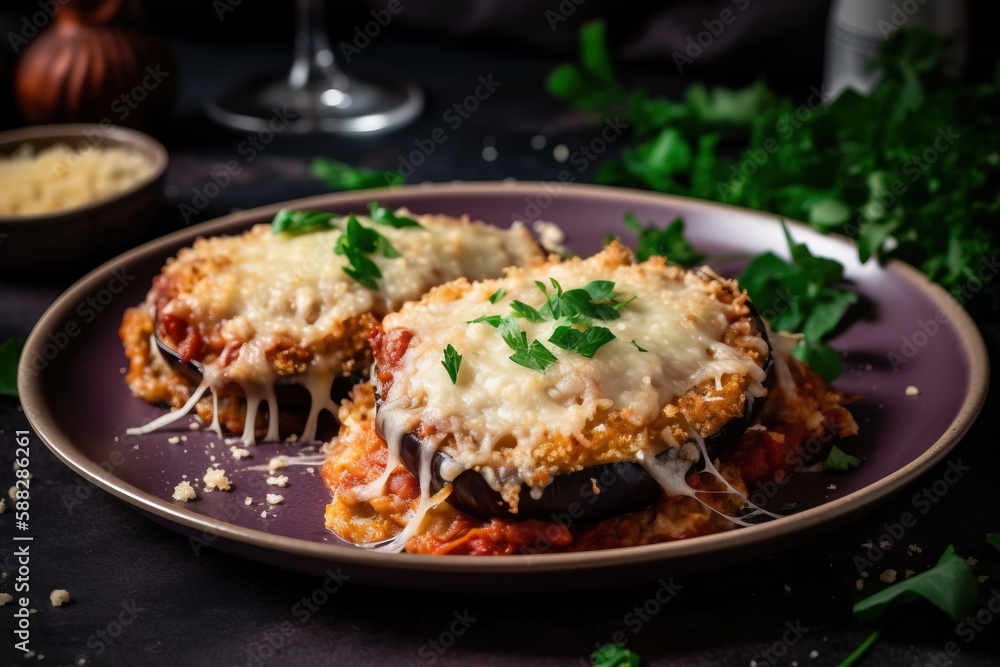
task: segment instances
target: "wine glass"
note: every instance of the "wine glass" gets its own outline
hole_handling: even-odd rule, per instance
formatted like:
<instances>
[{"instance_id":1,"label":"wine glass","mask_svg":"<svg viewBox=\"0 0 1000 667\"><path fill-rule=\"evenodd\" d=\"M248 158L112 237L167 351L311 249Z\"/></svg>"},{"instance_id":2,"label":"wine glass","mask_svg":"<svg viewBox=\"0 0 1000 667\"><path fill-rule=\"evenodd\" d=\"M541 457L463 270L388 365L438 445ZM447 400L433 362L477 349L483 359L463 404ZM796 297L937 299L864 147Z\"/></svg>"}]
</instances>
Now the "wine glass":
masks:
<instances>
[{"instance_id":1,"label":"wine glass","mask_svg":"<svg viewBox=\"0 0 1000 667\"><path fill-rule=\"evenodd\" d=\"M245 82L211 100L206 107L208 115L221 124L245 131L256 132L268 127L275 120L275 109L287 108L295 118L289 122L284 131L300 133L314 132L340 134L361 134L398 128L413 120L423 108L424 97L419 85L401 78L383 73L345 74L337 65L326 33L324 0L296 0L295 60L287 78L261 77Z\"/></svg>"}]
</instances>

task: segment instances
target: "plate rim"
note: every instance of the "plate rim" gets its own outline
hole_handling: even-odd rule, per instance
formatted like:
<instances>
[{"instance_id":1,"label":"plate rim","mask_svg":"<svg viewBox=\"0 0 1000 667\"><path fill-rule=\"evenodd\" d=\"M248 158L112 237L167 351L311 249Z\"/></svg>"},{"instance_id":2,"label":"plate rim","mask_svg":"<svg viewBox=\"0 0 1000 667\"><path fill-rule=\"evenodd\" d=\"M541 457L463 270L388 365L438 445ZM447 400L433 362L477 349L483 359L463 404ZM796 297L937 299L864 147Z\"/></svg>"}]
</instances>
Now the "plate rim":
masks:
<instances>
[{"instance_id":1,"label":"plate rim","mask_svg":"<svg viewBox=\"0 0 1000 667\"><path fill-rule=\"evenodd\" d=\"M380 193L406 194L434 196L451 193L465 196L511 194L536 195L550 190L550 181L430 183L324 194L247 209L169 233L131 249L107 261L75 282L51 304L29 334L19 365L17 381L21 406L35 433L45 446L77 474L132 506L169 523L250 546L335 564L363 566L378 569L461 574L523 574L596 569L693 557L729 546L751 549L783 535L793 536L880 503L935 466L956 446L972 426L984 404L989 384L989 362L985 344L971 316L943 288L927 279L919 270L895 258L881 266L886 271L893 271L931 299L953 322L971 369L965 398L945 432L914 460L876 482L835 500L752 528L655 544L570 553L491 556L440 556L402 553L386 554L246 528L184 509L117 478L85 455L47 412L40 379L45 373L31 373L26 360L46 341L45 336L96 282L118 266L146 258L182 241L190 242L217 229L262 218L284 208L335 207L340 200L354 200L369 193L374 201ZM674 199L686 207L732 210L776 223L784 219L790 228L817 233L808 225L774 214L717 202L634 189L586 184L560 183L558 187L585 198L624 199L632 205L643 199L657 206ZM841 235L828 233L827 237L856 249L855 241Z\"/></svg>"}]
</instances>

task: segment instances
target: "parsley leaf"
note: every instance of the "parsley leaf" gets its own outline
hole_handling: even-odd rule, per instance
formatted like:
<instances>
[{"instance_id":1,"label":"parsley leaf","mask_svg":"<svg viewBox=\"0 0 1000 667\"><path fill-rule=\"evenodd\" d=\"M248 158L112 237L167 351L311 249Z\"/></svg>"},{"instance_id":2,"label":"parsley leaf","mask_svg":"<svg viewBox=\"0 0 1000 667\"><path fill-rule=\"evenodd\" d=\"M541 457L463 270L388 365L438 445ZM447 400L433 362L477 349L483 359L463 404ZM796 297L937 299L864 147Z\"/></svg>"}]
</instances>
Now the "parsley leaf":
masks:
<instances>
[{"instance_id":1,"label":"parsley leaf","mask_svg":"<svg viewBox=\"0 0 1000 667\"><path fill-rule=\"evenodd\" d=\"M988 533L986 536L986 542L991 546L1000 551L1000 533Z\"/></svg>"},{"instance_id":2,"label":"parsley leaf","mask_svg":"<svg viewBox=\"0 0 1000 667\"><path fill-rule=\"evenodd\" d=\"M847 454L835 445L831 449L825 463L825 470L832 471L845 472L853 467L857 467L861 465L861 459Z\"/></svg>"},{"instance_id":3,"label":"parsley leaf","mask_svg":"<svg viewBox=\"0 0 1000 667\"><path fill-rule=\"evenodd\" d=\"M462 361L462 357L452 345L448 344L444 351L444 356L442 365L446 370L453 384L457 384L457 377Z\"/></svg>"},{"instance_id":4,"label":"parsley leaf","mask_svg":"<svg viewBox=\"0 0 1000 667\"><path fill-rule=\"evenodd\" d=\"M858 602L853 609L854 616L864 623L878 621L892 604L910 602L922 599L929 602L947 614L957 626L974 611L978 599L979 583L964 559L956 555L953 546L949 546L932 569L903 580Z\"/></svg>"},{"instance_id":5,"label":"parsley leaf","mask_svg":"<svg viewBox=\"0 0 1000 667\"><path fill-rule=\"evenodd\" d=\"M504 342L515 352L508 358L516 363L530 369L545 372L549 366L558 360L541 342L534 340L529 345L526 332L520 330L517 320L510 315L501 319L498 329Z\"/></svg>"},{"instance_id":6,"label":"parsley leaf","mask_svg":"<svg viewBox=\"0 0 1000 667\"><path fill-rule=\"evenodd\" d=\"M829 381L837 377L842 369L839 354L823 342L837 327L849 307L859 300L856 293L838 287L843 278L843 266L834 260L813 255L805 244L795 242L786 225L782 222L792 261L788 263L773 253L764 253L753 259L739 278L739 285L747 290L756 308L768 318L770 326L777 331L802 331L803 338L792 351L794 355L811 366L820 376Z\"/></svg>"},{"instance_id":7,"label":"parsley leaf","mask_svg":"<svg viewBox=\"0 0 1000 667\"><path fill-rule=\"evenodd\" d=\"M619 644L608 644L598 649L590 655L593 667L638 667L641 661L640 656Z\"/></svg>"},{"instance_id":8,"label":"parsley leaf","mask_svg":"<svg viewBox=\"0 0 1000 667\"><path fill-rule=\"evenodd\" d=\"M492 294L489 298L490 304L496 304L499 300L503 298L505 292L504 288L501 287Z\"/></svg>"},{"instance_id":9,"label":"parsley leaf","mask_svg":"<svg viewBox=\"0 0 1000 667\"><path fill-rule=\"evenodd\" d=\"M556 328L548 340L554 345L563 349L576 352L587 358L593 358L599 348L615 339L615 335L607 328L599 326L590 326L581 331L570 325L561 325Z\"/></svg>"},{"instance_id":10,"label":"parsley leaf","mask_svg":"<svg viewBox=\"0 0 1000 667\"><path fill-rule=\"evenodd\" d=\"M24 345L24 340L11 338L0 344L0 395L15 397L18 395L17 384L17 368Z\"/></svg>"},{"instance_id":11,"label":"parsley leaf","mask_svg":"<svg viewBox=\"0 0 1000 667\"><path fill-rule=\"evenodd\" d=\"M371 219L376 223L389 225L397 229L412 227L422 228L421 224L413 218L402 216L398 216L390 210L381 206L376 202L370 202L368 205Z\"/></svg>"},{"instance_id":12,"label":"parsley leaf","mask_svg":"<svg viewBox=\"0 0 1000 667\"><path fill-rule=\"evenodd\" d=\"M661 256L673 263L688 267L696 264L705 259L703 255L694 250L684 235L685 226L682 218L677 218L664 228L660 228L653 224L645 226L629 211L624 218L624 225L638 236L638 242L635 251L636 258L640 261L644 261L653 256Z\"/></svg>"},{"instance_id":13,"label":"parsley leaf","mask_svg":"<svg viewBox=\"0 0 1000 667\"><path fill-rule=\"evenodd\" d=\"M382 273L376 264L366 255L371 253L378 252L387 258L393 258L401 256L387 239L376 230L362 226L352 213L348 218L344 233L338 237L334 250L335 254L345 256L351 266L343 267L343 271L357 282L370 289L377 290L378 286L375 278L382 278Z\"/></svg>"},{"instance_id":14,"label":"parsley leaf","mask_svg":"<svg viewBox=\"0 0 1000 667\"><path fill-rule=\"evenodd\" d=\"M335 215L331 213L286 209L280 209L272 220L271 227L272 234L286 233L298 234L335 229L331 221Z\"/></svg>"},{"instance_id":15,"label":"parsley leaf","mask_svg":"<svg viewBox=\"0 0 1000 667\"><path fill-rule=\"evenodd\" d=\"M399 185L406 180L399 172L393 171L380 172L375 170L355 167L345 163L321 157L315 157L311 162L310 167L314 176L325 181L330 190L357 190Z\"/></svg>"},{"instance_id":16,"label":"parsley leaf","mask_svg":"<svg viewBox=\"0 0 1000 667\"><path fill-rule=\"evenodd\" d=\"M486 323L494 327L494 328L498 328L502 319L501 315L491 315L487 316L480 316L475 319L467 321L466 324L479 323Z\"/></svg>"},{"instance_id":17,"label":"parsley leaf","mask_svg":"<svg viewBox=\"0 0 1000 667\"><path fill-rule=\"evenodd\" d=\"M510 305L512 310L519 316L531 322L539 322L543 321L543 318L535 308L518 300L514 300Z\"/></svg>"},{"instance_id":18,"label":"parsley leaf","mask_svg":"<svg viewBox=\"0 0 1000 667\"><path fill-rule=\"evenodd\" d=\"M640 352L648 352L648 350L640 346L635 340L636 339L632 339L631 344Z\"/></svg>"}]
</instances>

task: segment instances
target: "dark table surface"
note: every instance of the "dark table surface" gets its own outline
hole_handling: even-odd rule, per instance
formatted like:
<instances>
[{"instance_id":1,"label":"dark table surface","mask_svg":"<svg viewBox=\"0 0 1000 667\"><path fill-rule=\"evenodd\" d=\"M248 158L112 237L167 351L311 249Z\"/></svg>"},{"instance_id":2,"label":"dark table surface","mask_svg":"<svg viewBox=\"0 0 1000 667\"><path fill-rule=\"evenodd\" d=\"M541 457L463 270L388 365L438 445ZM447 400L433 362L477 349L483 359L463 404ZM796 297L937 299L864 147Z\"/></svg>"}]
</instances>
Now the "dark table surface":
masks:
<instances>
[{"instance_id":1,"label":"dark table surface","mask_svg":"<svg viewBox=\"0 0 1000 667\"><path fill-rule=\"evenodd\" d=\"M973 430L942 464L862 520L810 543L746 565L674 580L681 587L667 604L648 605L660 584L571 593L510 596L414 593L348 584L306 616L297 605L324 582L246 561L207 548L197 558L185 538L153 523L108 494L83 482L47 450L36 446L31 455L33 539L31 548L32 658L26 659L13 649L11 613L1 614L0 663L89 664L156 665L369 664L585 665L595 645L622 638L651 665L830 665L844 658L872 631L851 618L852 603L879 585L871 583L858 593L856 559L913 505L913 497L941 477L949 462L961 461L971 470L868 570L873 583L885 568L922 571L932 565L948 544L979 561L974 571L984 576L979 607L1000 606L1000 554L984 543L986 532L1000 532L1000 461L995 390ZM325 192L324 185L309 176L308 159L316 153L377 169L396 168L400 156L439 125L446 109L469 94L482 74L502 82L496 93L413 174L409 181L553 179L563 166L553 158L552 146L589 137L585 120L546 98L541 81L553 62L509 54L476 53L447 46L420 46L382 41L365 50L362 64L399 68L424 83L429 106L416 125L384 136L355 138L277 136L210 205L188 221L193 224L242 208ZM240 157L239 146L247 136L212 127L200 109L209 92L263 68L282 69L289 57L281 47L216 47L175 43L184 92L170 125L157 132L172 157L163 206L146 237L185 226L179 204L190 202L216 165ZM955 665L1000 664L1000 619L987 609L980 617L982 631L958 634L944 616L929 606L913 605L897 614L865 664L943 665L951 647ZM84 271L78 267L44 279L10 276L0 279L0 338L26 336L47 306ZM13 485L14 431L30 428L16 400L0 398L0 488ZM14 592L13 515L0 515L2 570L0 592ZM1000 349L1000 327L995 313L982 326L993 360ZM663 73L637 73L651 85L677 91L685 83ZM55 588L69 588L74 602L60 609L50 606L47 593ZM531 148L531 138L539 133L549 138L544 149ZM496 160L483 160L482 148L496 147ZM68 496L79 501L71 514L64 507ZM923 553L908 554L908 544L919 544Z\"/></svg>"}]
</instances>

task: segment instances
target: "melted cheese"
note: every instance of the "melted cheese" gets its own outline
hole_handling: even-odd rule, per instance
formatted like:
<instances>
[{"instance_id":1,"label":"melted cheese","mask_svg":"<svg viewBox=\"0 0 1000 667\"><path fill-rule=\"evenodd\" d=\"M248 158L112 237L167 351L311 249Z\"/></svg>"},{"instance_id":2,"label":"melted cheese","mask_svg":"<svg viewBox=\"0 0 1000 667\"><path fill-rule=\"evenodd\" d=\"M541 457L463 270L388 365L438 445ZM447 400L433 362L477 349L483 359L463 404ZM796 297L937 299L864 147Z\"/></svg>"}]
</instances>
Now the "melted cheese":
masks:
<instances>
[{"instance_id":1,"label":"melted cheese","mask_svg":"<svg viewBox=\"0 0 1000 667\"><path fill-rule=\"evenodd\" d=\"M658 263L633 264L626 250L617 245L592 258L516 271L506 279L477 283L455 295L439 290L385 318L385 329L402 328L414 333L379 412L378 423L392 452L399 449L395 440L418 427L451 436L442 446L464 468L476 470L510 502L523 482L540 489L556 474L571 472L564 461L553 459L550 441L562 438L585 450L609 414L617 414L637 431L653 423L674 401L707 382L721 388L721 377L732 374L747 377L747 400L764 395L764 371L747 352L767 344L756 335L734 347L722 341L745 305L724 303L712 295L720 284ZM548 283L552 277L568 290L599 280L612 280L620 300L635 299L620 311L621 318L601 323L617 336L590 359L547 343L557 323L518 321L530 340L543 341L558 359L544 373L518 365L508 358L512 352L492 325L466 322L484 315L507 315L514 299L539 308L545 298L533 281ZM464 358L455 385L441 366L442 350L451 343ZM673 443L669 432L638 446L650 459ZM495 305L488 298L501 286L506 293ZM636 460L635 450L622 451L618 460ZM446 471L453 476L462 470Z\"/></svg>"},{"instance_id":2,"label":"melted cheese","mask_svg":"<svg viewBox=\"0 0 1000 667\"><path fill-rule=\"evenodd\" d=\"M429 288L459 277L478 279L498 277L507 266L539 263L544 256L528 232L518 225L506 231L480 222L435 215L417 217L422 226L398 229L358 216L359 223L384 235L401 256L389 259L376 252L370 256L382 273L377 291L364 287L343 272L348 260L332 251L347 219L334 218L335 230L303 234L272 234L269 225L258 225L241 236L200 239L168 265L164 273L183 270L183 264L211 260L213 269L163 306L161 315L177 315L231 344L240 345L234 358L208 360L204 365L204 378L211 389L234 381L242 388L248 403L242 441L254 442L253 426L259 409L266 404L270 417L267 441L278 440L278 410L274 387L281 374L268 354L274 349L296 347L313 353L307 366L293 374L293 380L309 389L312 405L302 438L314 439L320 411L337 409L329 397L332 383L361 352L351 342L333 343L345 335L345 323L367 317L377 321L406 302L421 297ZM147 433L169 422L161 419L129 433ZM192 402L169 417L172 422L194 407ZM151 292L148 305L152 306L156 298Z\"/></svg>"}]
</instances>

